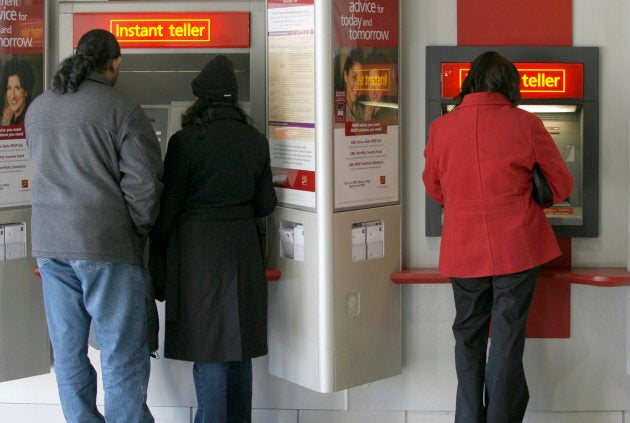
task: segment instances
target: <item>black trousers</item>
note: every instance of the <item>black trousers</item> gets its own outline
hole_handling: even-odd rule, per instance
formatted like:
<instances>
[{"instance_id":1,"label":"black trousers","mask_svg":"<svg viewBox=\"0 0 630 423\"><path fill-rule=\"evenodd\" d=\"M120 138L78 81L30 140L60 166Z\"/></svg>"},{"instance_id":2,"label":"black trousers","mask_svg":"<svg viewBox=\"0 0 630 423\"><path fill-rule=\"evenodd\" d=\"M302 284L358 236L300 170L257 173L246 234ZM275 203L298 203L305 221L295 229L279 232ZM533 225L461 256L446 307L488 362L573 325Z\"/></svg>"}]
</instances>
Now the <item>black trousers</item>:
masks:
<instances>
[{"instance_id":1,"label":"black trousers","mask_svg":"<svg viewBox=\"0 0 630 423\"><path fill-rule=\"evenodd\" d=\"M455 419L455 423L511 423L522 422L529 398L528 390L522 362L526 333L527 317L536 282L540 271L538 267L529 270L513 274L476 278L451 278L456 308L456 317L452 328L455 339L455 362L458 381ZM489 350L487 350L489 331L492 321L492 336Z\"/></svg>"}]
</instances>

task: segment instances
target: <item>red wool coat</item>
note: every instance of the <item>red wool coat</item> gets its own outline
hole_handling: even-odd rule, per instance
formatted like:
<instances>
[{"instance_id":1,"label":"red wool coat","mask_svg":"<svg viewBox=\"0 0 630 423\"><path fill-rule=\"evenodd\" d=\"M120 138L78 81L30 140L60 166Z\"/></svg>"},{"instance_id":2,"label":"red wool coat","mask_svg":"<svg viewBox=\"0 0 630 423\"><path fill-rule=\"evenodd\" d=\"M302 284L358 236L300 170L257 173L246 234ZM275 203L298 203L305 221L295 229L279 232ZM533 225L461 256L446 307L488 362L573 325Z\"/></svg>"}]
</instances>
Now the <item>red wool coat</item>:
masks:
<instances>
[{"instance_id":1,"label":"red wool coat","mask_svg":"<svg viewBox=\"0 0 630 423\"><path fill-rule=\"evenodd\" d=\"M453 277L476 277L514 273L535 267L559 256L560 252L555 235L542 209L531 197L533 164L538 163L552 189L555 203L568 199L573 189L573 179L555 143L537 116L512 106L506 97L498 93L473 93L465 96L461 104L451 112L435 120L429 128L429 139L425 151L425 168L422 175L427 194L444 206L444 222L441 241L439 267L440 273Z\"/></svg>"}]
</instances>

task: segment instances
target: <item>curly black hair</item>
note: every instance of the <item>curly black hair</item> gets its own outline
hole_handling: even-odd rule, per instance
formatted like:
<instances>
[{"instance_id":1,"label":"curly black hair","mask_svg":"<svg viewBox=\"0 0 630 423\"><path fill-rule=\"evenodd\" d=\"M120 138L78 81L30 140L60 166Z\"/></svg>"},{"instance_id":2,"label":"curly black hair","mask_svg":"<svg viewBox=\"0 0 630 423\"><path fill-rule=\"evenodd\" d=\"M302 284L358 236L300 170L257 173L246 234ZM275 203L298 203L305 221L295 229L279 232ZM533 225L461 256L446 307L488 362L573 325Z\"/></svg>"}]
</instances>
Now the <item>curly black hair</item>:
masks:
<instances>
[{"instance_id":1,"label":"curly black hair","mask_svg":"<svg viewBox=\"0 0 630 423\"><path fill-rule=\"evenodd\" d=\"M107 70L112 60L117 58L121 55L120 46L114 35L107 31L102 29L94 29L83 35L79 41L75 54L62 61L58 70L51 80L50 87L56 94L64 94L68 92L75 92L83 81L86 79L91 71L101 72Z\"/></svg>"}]
</instances>

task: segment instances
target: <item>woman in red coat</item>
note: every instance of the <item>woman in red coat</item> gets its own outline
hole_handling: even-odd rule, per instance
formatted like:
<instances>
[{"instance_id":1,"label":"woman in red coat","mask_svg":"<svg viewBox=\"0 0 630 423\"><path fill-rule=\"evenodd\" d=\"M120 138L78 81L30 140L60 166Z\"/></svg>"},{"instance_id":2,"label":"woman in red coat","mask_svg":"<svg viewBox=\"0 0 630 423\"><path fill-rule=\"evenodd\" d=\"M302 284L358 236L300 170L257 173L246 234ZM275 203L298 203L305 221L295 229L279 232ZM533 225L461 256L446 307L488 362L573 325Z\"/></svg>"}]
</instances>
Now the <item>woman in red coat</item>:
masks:
<instances>
[{"instance_id":1,"label":"woman in red coat","mask_svg":"<svg viewBox=\"0 0 630 423\"><path fill-rule=\"evenodd\" d=\"M457 314L452 328L456 342L455 358L458 381L455 422L465 423L486 422L491 423L522 422L529 396L522 363L527 316L540 265L561 255L553 230L541 207L531 198L533 163L538 163L553 192L554 202L560 202L569 197L573 188L573 179L555 143L538 117L516 107L520 97L520 77L514 65L496 52L486 52L476 58L462 87L455 110L432 122L425 152L425 168L422 176L428 195L445 206L439 265L440 273L451 277ZM486 357L490 319L492 319L492 343Z\"/></svg>"}]
</instances>

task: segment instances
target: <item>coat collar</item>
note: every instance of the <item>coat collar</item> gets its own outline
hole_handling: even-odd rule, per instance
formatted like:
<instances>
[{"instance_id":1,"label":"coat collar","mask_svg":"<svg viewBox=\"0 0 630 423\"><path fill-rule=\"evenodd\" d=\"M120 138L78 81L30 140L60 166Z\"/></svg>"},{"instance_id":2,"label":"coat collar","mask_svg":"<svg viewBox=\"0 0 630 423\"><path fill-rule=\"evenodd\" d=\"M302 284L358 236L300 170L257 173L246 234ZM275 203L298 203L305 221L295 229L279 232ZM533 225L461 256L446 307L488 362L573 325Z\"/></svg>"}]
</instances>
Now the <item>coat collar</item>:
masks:
<instances>
[{"instance_id":1,"label":"coat collar","mask_svg":"<svg viewBox=\"0 0 630 423\"><path fill-rule=\"evenodd\" d=\"M495 92L479 92L475 93L466 94L458 107L466 106L485 105L493 104L500 105L511 105L510 101L503 94Z\"/></svg>"},{"instance_id":2,"label":"coat collar","mask_svg":"<svg viewBox=\"0 0 630 423\"><path fill-rule=\"evenodd\" d=\"M99 73L100 72L91 71L87 79L100 83L107 84L105 85L110 85L110 84L103 74Z\"/></svg>"},{"instance_id":3,"label":"coat collar","mask_svg":"<svg viewBox=\"0 0 630 423\"><path fill-rule=\"evenodd\" d=\"M211 120L234 119L238 120L245 121L242 115L236 108L229 106L216 106L208 108L207 113Z\"/></svg>"}]
</instances>

